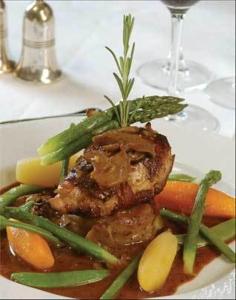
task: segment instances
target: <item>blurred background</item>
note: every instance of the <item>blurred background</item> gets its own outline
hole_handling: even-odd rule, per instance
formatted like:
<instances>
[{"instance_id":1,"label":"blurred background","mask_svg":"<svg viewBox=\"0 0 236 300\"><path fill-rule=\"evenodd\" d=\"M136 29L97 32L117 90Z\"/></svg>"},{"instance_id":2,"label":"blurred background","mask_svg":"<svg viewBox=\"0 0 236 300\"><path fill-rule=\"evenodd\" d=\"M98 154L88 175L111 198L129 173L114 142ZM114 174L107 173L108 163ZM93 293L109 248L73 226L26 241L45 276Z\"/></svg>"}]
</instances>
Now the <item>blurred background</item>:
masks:
<instances>
[{"instance_id":1,"label":"blurred background","mask_svg":"<svg viewBox=\"0 0 236 300\"><path fill-rule=\"evenodd\" d=\"M93 106L103 108L109 106L103 97L104 93L115 100L119 101L119 92L112 76L115 66L109 54L103 47L107 45L119 53L121 49L122 15L129 12L135 16L135 25L133 38L136 42L136 50L133 70L134 74L139 66L149 60L167 57L170 46L170 13L164 4L159 1L103 1L51 0L47 1L54 11L56 36L56 50L59 68L64 72L61 80L50 85L40 85L30 84L15 78L12 74L0 76L0 121L71 112ZM186 58L197 61L209 69L212 73L212 79L235 76L235 0L201 0L192 7L187 13L183 30L183 45ZM185 96L188 102L204 108L211 112L220 122L220 133L230 137L234 137L235 131L235 109L227 109L213 103L203 88L186 91ZM21 56L23 15L26 8L33 1L11 0L6 2L8 13L8 40L10 57L17 62ZM148 86L137 76L131 97L156 94L164 96L165 92Z\"/></svg>"}]
</instances>

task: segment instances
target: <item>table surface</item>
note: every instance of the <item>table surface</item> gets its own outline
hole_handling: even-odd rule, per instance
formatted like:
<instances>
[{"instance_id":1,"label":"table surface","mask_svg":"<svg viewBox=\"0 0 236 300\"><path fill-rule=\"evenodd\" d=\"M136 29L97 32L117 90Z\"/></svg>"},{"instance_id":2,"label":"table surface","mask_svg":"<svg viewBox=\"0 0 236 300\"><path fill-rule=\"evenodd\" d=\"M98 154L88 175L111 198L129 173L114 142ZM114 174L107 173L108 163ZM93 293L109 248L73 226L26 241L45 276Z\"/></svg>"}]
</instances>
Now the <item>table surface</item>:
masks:
<instances>
[{"instance_id":1,"label":"table surface","mask_svg":"<svg viewBox=\"0 0 236 300\"><path fill-rule=\"evenodd\" d=\"M170 35L170 15L165 6L159 1L67 1L48 1L54 11L56 26L56 48L58 63L64 74L61 80L48 86L28 83L18 79L11 75L0 75L0 121L72 112L91 106L104 108L109 106L102 96L105 94L114 99L119 100L119 92L112 76L115 67L104 46L108 45L119 52L121 41L121 22L123 13L132 13L136 19L134 37L137 45L134 66L134 70L148 60L166 57L169 51ZM190 9L185 18L183 37L183 42L186 58L200 62L213 72L214 79L235 75L235 0L211 0L209 1L200 1ZM220 134L231 137L235 136L235 111L223 108L210 101L204 90L197 90L187 92L185 96L188 102L203 107L212 113L220 122L221 127ZM18 62L21 53L22 39L22 25L24 10L31 1L9 0L7 4L8 12L8 30L11 58ZM131 97L156 94L164 95L164 92L147 86L136 76L136 82Z\"/></svg>"}]
</instances>

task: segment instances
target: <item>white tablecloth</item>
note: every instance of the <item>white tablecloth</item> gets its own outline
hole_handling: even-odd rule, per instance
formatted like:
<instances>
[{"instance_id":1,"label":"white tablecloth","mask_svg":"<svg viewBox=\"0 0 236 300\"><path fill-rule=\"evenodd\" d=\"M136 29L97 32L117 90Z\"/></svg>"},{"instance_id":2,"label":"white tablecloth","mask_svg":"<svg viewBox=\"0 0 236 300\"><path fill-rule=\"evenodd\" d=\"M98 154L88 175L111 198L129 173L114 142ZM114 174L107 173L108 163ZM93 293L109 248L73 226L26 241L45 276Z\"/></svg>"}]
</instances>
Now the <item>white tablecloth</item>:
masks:
<instances>
[{"instance_id":1,"label":"white tablecloth","mask_svg":"<svg viewBox=\"0 0 236 300\"><path fill-rule=\"evenodd\" d=\"M107 104L103 97L104 93L115 99L119 99L118 90L112 76L115 67L110 56L104 48L105 44L119 51L121 43L121 22L123 13L132 13L136 18L134 37L137 45L135 59L134 70L148 60L167 56L169 50L170 30L170 15L165 6L159 1L57 1L49 1L54 11L56 20L56 48L59 65L64 73L63 79L56 83L48 86L30 84L15 78L11 75L0 76L0 121L21 118L71 112L90 106L105 108ZM211 0L209 1L201 1L191 8L186 16L183 37L186 57L204 64L218 77L230 76L235 74L235 38L234 34L235 20L235 0ZM235 130L235 112L216 105L209 101L208 96L201 90L186 93L187 102L204 107L219 119L221 126L220 134L233 137ZM8 14L9 42L12 58L18 61L21 49L23 13L26 7L31 1L7 0ZM163 94L163 92L144 85L137 77L132 97L153 94Z\"/></svg>"}]
</instances>

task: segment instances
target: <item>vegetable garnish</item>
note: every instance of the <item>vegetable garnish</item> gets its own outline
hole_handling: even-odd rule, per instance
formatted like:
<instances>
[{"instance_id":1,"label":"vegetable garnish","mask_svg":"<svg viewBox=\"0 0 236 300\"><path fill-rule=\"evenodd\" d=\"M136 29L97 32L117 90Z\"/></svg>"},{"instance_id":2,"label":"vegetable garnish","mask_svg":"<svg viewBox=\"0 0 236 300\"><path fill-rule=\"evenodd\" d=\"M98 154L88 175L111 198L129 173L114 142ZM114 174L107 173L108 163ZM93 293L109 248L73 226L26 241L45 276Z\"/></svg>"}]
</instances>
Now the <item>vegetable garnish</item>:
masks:
<instances>
[{"instance_id":1,"label":"vegetable garnish","mask_svg":"<svg viewBox=\"0 0 236 300\"><path fill-rule=\"evenodd\" d=\"M178 247L178 242L176 236L169 231L165 231L159 235L148 245L143 254L139 263L138 272L138 280L141 288L148 292L152 292L161 288L165 282L168 276L175 258L177 251Z\"/></svg>"},{"instance_id":2,"label":"vegetable garnish","mask_svg":"<svg viewBox=\"0 0 236 300\"><path fill-rule=\"evenodd\" d=\"M54 272L48 273L36 273L26 272L14 273L11 275L11 279L19 283L29 286L39 288L75 287L92 283L99 281L103 279L109 275L109 271L104 269L100 270L90 270L74 271L64 272L52 273Z\"/></svg>"},{"instance_id":3,"label":"vegetable garnish","mask_svg":"<svg viewBox=\"0 0 236 300\"><path fill-rule=\"evenodd\" d=\"M60 182L62 182L65 178L67 176L69 164L69 158L67 158L63 160L62 163L60 177Z\"/></svg>"},{"instance_id":4,"label":"vegetable garnish","mask_svg":"<svg viewBox=\"0 0 236 300\"><path fill-rule=\"evenodd\" d=\"M58 162L49 166L42 166L39 157L35 157L31 158L27 158L23 159L17 161L16 168L16 181L26 184L31 184L51 188L55 188L59 183L60 179L60 175L62 167L62 162ZM76 154L70 157L69 168L70 169L75 166L76 161L80 154Z\"/></svg>"},{"instance_id":5,"label":"vegetable garnish","mask_svg":"<svg viewBox=\"0 0 236 300\"><path fill-rule=\"evenodd\" d=\"M123 17L123 56L119 57L109 48L105 47L112 55L118 69L118 73L113 73L119 87L121 93L122 99L118 105L114 104L113 100L106 96L105 97L110 103L112 107L104 112L98 113L93 116L88 118L76 125L72 124L68 129L51 138L45 143L39 147L38 152L41 157L42 164L47 165L68 158L69 156L86 147L91 143L92 137L98 134L109 130L128 126L136 122L147 122L153 119L163 117L171 114L175 114L183 110L188 105L180 103L184 100L183 99L172 97L165 97L153 96L145 97L130 101L128 98L134 83L134 78L129 78L132 64L135 47L135 43L133 43L130 49L130 40L134 23L134 18L130 15L128 15Z\"/></svg>"},{"instance_id":6,"label":"vegetable garnish","mask_svg":"<svg viewBox=\"0 0 236 300\"><path fill-rule=\"evenodd\" d=\"M203 215L206 196L210 186L218 182L221 178L221 172L213 170L206 174L206 175L201 182L196 196L194 205L192 213L189 220L188 228L186 237L184 243L183 257L184 265L184 272L188 274L193 274L193 271L196 254L197 246L197 240Z\"/></svg>"},{"instance_id":7,"label":"vegetable garnish","mask_svg":"<svg viewBox=\"0 0 236 300\"><path fill-rule=\"evenodd\" d=\"M118 58L114 52L108 47L105 48L112 54L117 67L119 75L117 73L113 73L116 80L121 93L122 101L121 100L118 109L112 100L106 96L105 97L112 105L114 109L119 123L122 128L128 126L129 122L130 113L129 112L129 105L128 98L134 83L134 78L129 78L130 73L132 64L135 47L135 43L133 43L130 52L130 39L132 32L134 23L134 19L131 15L123 16L123 55Z\"/></svg>"},{"instance_id":8,"label":"vegetable garnish","mask_svg":"<svg viewBox=\"0 0 236 300\"><path fill-rule=\"evenodd\" d=\"M101 247L94 243L68 230L64 228L60 227L46 218L41 216L37 216L32 214L17 207L7 207L2 210L4 215L8 217L15 218L22 221L26 221L47 230L57 237L63 241L67 242L70 246L77 250L81 251L81 250L89 254L110 264L116 264L120 261L116 257Z\"/></svg>"},{"instance_id":9,"label":"vegetable garnish","mask_svg":"<svg viewBox=\"0 0 236 300\"><path fill-rule=\"evenodd\" d=\"M23 185L20 185L11 189L2 195L0 195L0 210L5 207L10 205L13 204L16 199L20 197L25 195L37 193L43 190L43 188L38 186L32 185L27 185L21 184Z\"/></svg>"},{"instance_id":10,"label":"vegetable garnish","mask_svg":"<svg viewBox=\"0 0 236 300\"><path fill-rule=\"evenodd\" d=\"M112 129L116 129L120 127L117 117L114 111L114 108L110 108L104 112L98 113L91 117L87 118L76 125L71 126L64 131L51 138L39 147L38 152L41 158L41 163L44 165L48 165L64 159L81 150L89 146L94 136ZM185 100L169 96L150 96L129 101L129 106L130 116L128 125L138 122L145 123L157 118L161 118L170 115L175 114L183 110L188 105L181 103ZM116 108L118 108L117 104Z\"/></svg>"},{"instance_id":11,"label":"vegetable garnish","mask_svg":"<svg viewBox=\"0 0 236 300\"><path fill-rule=\"evenodd\" d=\"M105 292L105 293L99 298L104 300L105 299L109 300L110 299L114 299L122 288L134 273L137 269L140 257L141 256L136 256L129 264L118 276Z\"/></svg>"},{"instance_id":12,"label":"vegetable garnish","mask_svg":"<svg viewBox=\"0 0 236 300\"><path fill-rule=\"evenodd\" d=\"M0 230L4 229L7 227L17 228L26 230L31 232L36 233L45 238L49 241L53 243L56 247L62 247L63 245L63 243L56 237L48 231L41 228L37 226L25 223L19 222L16 220L9 220L4 217L5 216L0 216Z\"/></svg>"},{"instance_id":13,"label":"vegetable garnish","mask_svg":"<svg viewBox=\"0 0 236 300\"><path fill-rule=\"evenodd\" d=\"M212 227L208 228L209 232L214 234L215 235L220 239L225 242L229 241L235 237L236 233L236 219L230 219L228 220L223 222L216 225ZM167 209L161 209L160 211L160 215L173 221L179 223L184 223L188 224L189 220L189 218L183 215L180 215L173 212ZM203 247L210 243L209 242L208 239L206 239L200 236L198 236L197 247ZM185 234L179 234L181 235L177 235L178 242L179 244L183 244L184 242ZM200 233L201 231L201 225L200 227Z\"/></svg>"},{"instance_id":14,"label":"vegetable garnish","mask_svg":"<svg viewBox=\"0 0 236 300\"><path fill-rule=\"evenodd\" d=\"M205 237L205 241L201 237L197 236L196 243L196 247L200 247L204 246L208 243L213 245L232 262L235 262L235 254L231 248L223 242L231 239L235 237L235 219L232 219L217 225L215 227L209 228L203 224L200 224L200 233ZM181 215L177 214L163 208L160 212L161 216L166 217L176 222L185 223L189 223L191 219ZM186 234L183 241L183 235L179 235L179 243L186 241L187 236Z\"/></svg>"},{"instance_id":15,"label":"vegetable garnish","mask_svg":"<svg viewBox=\"0 0 236 300\"><path fill-rule=\"evenodd\" d=\"M208 227L203 224L202 224L200 228L201 232L202 235L211 242L212 246L213 245L222 253L232 262L235 263L236 259L236 257L234 251L218 237L215 233L210 231Z\"/></svg>"},{"instance_id":16,"label":"vegetable garnish","mask_svg":"<svg viewBox=\"0 0 236 300\"><path fill-rule=\"evenodd\" d=\"M10 248L13 253L18 255L25 261L32 265L38 269L48 269L53 266L55 261L52 253L50 248L48 244L39 234L24 230L24 229L7 226L6 230L7 232L7 236Z\"/></svg>"},{"instance_id":17,"label":"vegetable garnish","mask_svg":"<svg viewBox=\"0 0 236 300\"><path fill-rule=\"evenodd\" d=\"M165 208L179 212L185 214L191 214L193 207L199 184L190 182L171 181L167 181L166 185L161 193L155 196L155 204L158 209ZM205 205L204 216L226 218L235 218L235 211L236 203L235 198L230 196L223 192L212 188L210 188L206 196Z\"/></svg>"},{"instance_id":18,"label":"vegetable garnish","mask_svg":"<svg viewBox=\"0 0 236 300\"><path fill-rule=\"evenodd\" d=\"M171 181L175 181L188 182L192 182L196 180L196 178L186 174L180 173L173 173L169 175L168 180Z\"/></svg>"}]
</instances>

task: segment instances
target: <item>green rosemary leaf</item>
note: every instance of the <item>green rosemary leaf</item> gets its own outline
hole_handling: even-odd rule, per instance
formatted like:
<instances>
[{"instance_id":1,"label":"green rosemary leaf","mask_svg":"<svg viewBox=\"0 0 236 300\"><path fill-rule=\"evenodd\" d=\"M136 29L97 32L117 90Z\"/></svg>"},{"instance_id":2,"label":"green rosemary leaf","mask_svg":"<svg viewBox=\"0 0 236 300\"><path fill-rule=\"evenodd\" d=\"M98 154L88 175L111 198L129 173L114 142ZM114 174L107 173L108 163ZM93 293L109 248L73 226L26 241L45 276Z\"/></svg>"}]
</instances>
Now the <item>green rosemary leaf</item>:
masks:
<instances>
[{"instance_id":1,"label":"green rosemary leaf","mask_svg":"<svg viewBox=\"0 0 236 300\"><path fill-rule=\"evenodd\" d=\"M113 73L114 76L119 86L123 99L125 98L125 95L123 87L122 80L116 73Z\"/></svg>"},{"instance_id":2,"label":"green rosemary leaf","mask_svg":"<svg viewBox=\"0 0 236 300\"><path fill-rule=\"evenodd\" d=\"M106 46L105 48L110 52L113 57L118 69L121 76L122 76L123 71L121 69L118 61L115 54L110 48Z\"/></svg>"},{"instance_id":3,"label":"green rosemary leaf","mask_svg":"<svg viewBox=\"0 0 236 300\"><path fill-rule=\"evenodd\" d=\"M122 75L124 71L124 61L123 57L121 57L119 58L120 62L120 68L122 71Z\"/></svg>"},{"instance_id":4,"label":"green rosemary leaf","mask_svg":"<svg viewBox=\"0 0 236 300\"><path fill-rule=\"evenodd\" d=\"M108 47L105 48L110 52L114 59L119 72L119 77L117 73L113 73L119 87L122 96L122 100L119 105L119 117L118 121L119 121L122 127L127 126L129 119L129 104L127 104L130 93L134 84L134 78L129 78L130 73L135 49L135 43L133 43L130 52L130 39L132 32L134 24L134 18L130 15L125 15L123 18L123 56L117 58L116 54Z\"/></svg>"},{"instance_id":5,"label":"green rosemary leaf","mask_svg":"<svg viewBox=\"0 0 236 300\"><path fill-rule=\"evenodd\" d=\"M121 123L119 112L117 106L115 104L108 96L104 95L104 98L108 100L108 101L111 105L113 108L117 118L118 122Z\"/></svg>"},{"instance_id":6,"label":"green rosemary leaf","mask_svg":"<svg viewBox=\"0 0 236 300\"><path fill-rule=\"evenodd\" d=\"M130 60L130 67L129 72L131 68L131 66L133 59L135 48L135 43L133 43L130 57L129 62Z\"/></svg>"},{"instance_id":7,"label":"green rosemary leaf","mask_svg":"<svg viewBox=\"0 0 236 300\"><path fill-rule=\"evenodd\" d=\"M135 81L134 77L133 79L130 79L128 83L127 95L127 99L131 91Z\"/></svg>"}]
</instances>

